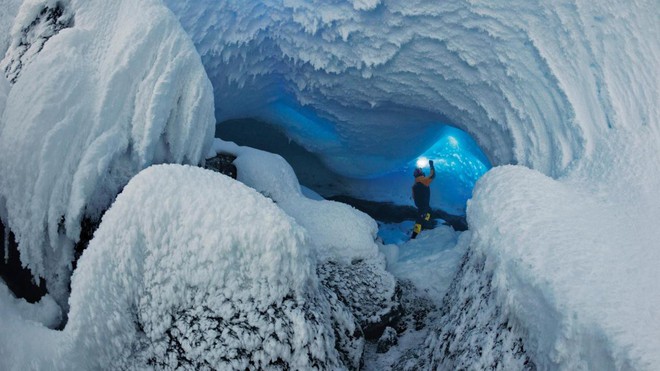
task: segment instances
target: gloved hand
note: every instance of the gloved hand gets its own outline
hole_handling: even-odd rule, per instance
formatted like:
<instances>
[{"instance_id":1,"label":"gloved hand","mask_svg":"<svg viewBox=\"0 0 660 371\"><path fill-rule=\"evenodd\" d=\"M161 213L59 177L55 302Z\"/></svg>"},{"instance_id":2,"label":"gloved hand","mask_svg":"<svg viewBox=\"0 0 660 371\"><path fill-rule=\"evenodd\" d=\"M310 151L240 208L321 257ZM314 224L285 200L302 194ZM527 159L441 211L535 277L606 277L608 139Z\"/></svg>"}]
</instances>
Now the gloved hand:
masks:
<instances>
[{"instance_id":1,"label":"gloved hand","mask_svg":"<svg viewBox=\"0 0 660 371\"><path fill-rule=\"evenodd\" d=\"M434 168L434 165L433 160L430 160L429 163L430 168Z\"/></svg>"}]
</instances>

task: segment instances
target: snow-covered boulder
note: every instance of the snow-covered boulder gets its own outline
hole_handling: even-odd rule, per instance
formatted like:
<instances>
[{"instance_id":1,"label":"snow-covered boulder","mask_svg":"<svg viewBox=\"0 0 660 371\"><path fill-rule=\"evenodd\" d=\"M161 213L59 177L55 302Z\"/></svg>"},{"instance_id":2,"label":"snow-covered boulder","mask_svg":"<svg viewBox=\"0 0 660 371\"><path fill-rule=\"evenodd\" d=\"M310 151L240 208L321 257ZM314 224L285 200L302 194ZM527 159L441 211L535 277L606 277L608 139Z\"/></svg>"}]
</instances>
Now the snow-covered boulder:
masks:
<instances>
[{"instance_id":1,"label":"snow-covered boulder","mask_svg":"<svg viewBox=\"0 0 660 371\"><path fill-rule=\"evenodd\" d=\"M422 351L416 354L415 369L490 369L535 370L536 366L530 356L526 353L521 330L509 322L508 312L499 304L497 294L492 286L493 273L492 268L487 266L485 257L471 251L466 254L459 271L442 303L440 320L433 324L433 330L426 340Z\"/></svg>"},{"instance_id":2,"label":"snow-covered boulder","mask_svg":"<svg viewBox=\"0 0 660 371\"><path fill-rule=\"evenodd\" d=\"M3 221L16 235L22 262L37 276L45 277L50 291L61 305L65 305L74 243L79 239L82 219L89 218L97 221L132 176L153 163L200 163L210 146L215 122L212 88L193 44L169 10L156 0L132 1L73 0L69 1L27 0L20 8L13 27L10 46L2 63L14 82L6 101L0 133L0 204L7 204Z\"/></svg>"},{"instance_id":3,"label":"snow-covered boulder","mask_svg":"<svg viewBox=\"0 0 660 371\"><path fill-rule=\"evenodd\" d=\"M203 169L174 165L162 165L149 168L132 179L103 218L102 223L73 276L70 319L65 331L75 352L72 364L88 369L156 367L194 369L210 367L218 369L310 369L356 368L359 364L363 340L354 335L357 329L353 316L335 300L330 300L316 277L315 261L304 230L272 202L255 191L225 176Z\"/></svg>"},{"instance_id":4,"label":"snow-covered boulder","mask_svg":"<svg viewBox=\"0 0 660 371\"><path fill-rule=\"evenodd\" d=\"M304 195L295 173L291 167L281 156L247 147L243 147L216 139L211 156L229 153L236 157L234 163L238 169L238 180L257 190L277 203L279 207L305 229L309 235L310 243L319 262L317 269L322 284L334 293L339 301L347 306L357 319L366 338L375 340L379 338L386 326L391 325L401 316L400 293L395 278L385 270L386 264L378 249L375 239L377 225L372 218L348 205L342 203L320 199L310 199Z\"/></svg>"},{"instance_id":5,"label":"snow-covered boulder","mask_svg":"<svg viewBox=\"0 0 660 371\"><path fill-rule=\"evenodd\" d=\"M475 189L475 196L468 208L468 220L473 231L470 247L475 253L486 257L486 266L492 273L492 285L497 304L501 306L513 326L524 338L526 350L540 369L627 369L654 370L660 368L660 321L660 289L657 284L657 275L660 258L657 247L660 235L657 225L660 206L657 196L660 152L655 141L649 141L625 130L613 130L607 144L601 144L599 158L584 164L570 177L558 181L530 169L511 166L497 168L487 174ZM644 138L650 138L654 129L646 128Z\"/></svg>"},{"instance_id":6,"label":"snow-covered boulder","mask_svg":"<svg viewBox=\"0 0 660 371\"><path fill-rule=\"evenodd\" d=\"M267 152L216 139L211 152L207 156L215 156L219 153L229 153L236 156L234 163L238 169L237 179L275 201L283 210L307 230L313 245L320 260L329 260L348 264L361 260L380 260L378 247L375 242L377 223L369 216L348 205L334 201L310 199L303 195L298 179L292 168L281 156Z\"/></svg>"},{"instance_id":7,"label":"snow-covered boulder","mask_svg":"<svg viewBox=\"0 0 660 371\"><path fill-rule=\"evenodd\" d=\"M373 261L361 261L350 264L343 264L330 261L319 265L317 270L323 285L334 292L340 301L349 307L351 311L357 319L367 340L377 340L383 333L387 326L392 326L399 320L403 313L400 302L401 296L400 289L394 277L384 269L384 265Z\"/></svg>"}]
</instances>

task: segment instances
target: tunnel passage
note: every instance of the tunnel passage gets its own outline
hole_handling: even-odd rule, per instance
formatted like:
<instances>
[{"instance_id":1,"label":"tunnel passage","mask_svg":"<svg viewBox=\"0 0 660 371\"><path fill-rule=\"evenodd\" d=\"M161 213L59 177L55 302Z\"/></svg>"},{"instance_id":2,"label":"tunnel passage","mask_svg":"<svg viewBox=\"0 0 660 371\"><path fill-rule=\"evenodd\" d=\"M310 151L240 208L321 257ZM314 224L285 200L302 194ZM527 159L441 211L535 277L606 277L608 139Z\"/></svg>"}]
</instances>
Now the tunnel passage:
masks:
<instances>
[{"instance_id":1,"label":"tunnel passage","mask_svg":"<svg viewBox=\"0 0 660 371\"><path fill-rule=\"evenodd\" d=\"M475 141L466 133L459 129L446 125L438 125L435 142L428 148L420 147L418 156L407 159L399 159L396 163L391 164L388 172L367 177L350 177L336 172L324 164L321 158L289 138L280 127L254 119L228 120L218 124L216 128L216 137L243 145L279 154L292 166L302 185L318 193L325 198L339 200L350 204L368 213L377 220L391 222L414 219L414 212L410 186L414 183L413 171L420 161L425 173L429 175L428 160L434 160L437 176L431 187L432 192L431 205L436 212L436 217L453 221L456 228L464 229L460 221L465 213L466 202L471 196L476 181L492 166ZM394 154L398 149L392 148ZM355 157L356 162L361 160Z\"/></svg>"}]
</instances>

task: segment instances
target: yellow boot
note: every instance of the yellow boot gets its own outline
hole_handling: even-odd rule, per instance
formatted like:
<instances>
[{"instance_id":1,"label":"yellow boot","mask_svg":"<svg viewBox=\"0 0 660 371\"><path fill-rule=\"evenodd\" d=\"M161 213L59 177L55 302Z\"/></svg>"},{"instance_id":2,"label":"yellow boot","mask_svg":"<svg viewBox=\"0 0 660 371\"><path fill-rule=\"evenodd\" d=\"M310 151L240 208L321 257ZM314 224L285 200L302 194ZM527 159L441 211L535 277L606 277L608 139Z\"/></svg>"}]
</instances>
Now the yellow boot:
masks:
<instances>
[{"instance_id":1,"label":"yellow boot","mask_svg":"<svg viewBox=\"0 0 660 371\"><path fill-rule=\"evenodd\" d=\"M422 228L421 224L418 223L414 225L413 232L411 238L411 239L415 239L416 236L421 232L421 228Z\"/></svg>"}]
</instances>

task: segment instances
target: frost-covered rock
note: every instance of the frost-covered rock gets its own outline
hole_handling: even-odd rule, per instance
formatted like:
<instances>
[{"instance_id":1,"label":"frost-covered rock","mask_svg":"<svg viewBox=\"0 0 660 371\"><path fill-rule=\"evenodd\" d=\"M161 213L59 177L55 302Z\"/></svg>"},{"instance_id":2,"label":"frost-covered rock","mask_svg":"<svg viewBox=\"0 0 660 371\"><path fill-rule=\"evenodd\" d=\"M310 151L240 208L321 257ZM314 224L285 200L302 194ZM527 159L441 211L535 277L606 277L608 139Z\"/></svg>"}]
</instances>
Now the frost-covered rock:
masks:
<instances>
[{"instance_id":1,"label":"frost-covered rock","mask_svg":"<svg viewBox=\"0 0 660 371\"><path fill-rule=\"evenodd\" d=\"M9 51L0 65L6 77L14 84L17 80L23 67L28 64L41 51L48 40L62 30L73 26L74 19L71 7L65 6L63 2L55 1L28 1L23 6L22 11L14 26L12 44Z\"/></svg>"},{"instance_id":2,"label":"frost-covered rock","mask_svg":"<svg viewBox=\"0 0 660 371\"><path fill-rule=\"evenodd\" d=\"M401 291L401 305L403 314L397 325L397 330L400 332L410 329L417 331L421 330L428 325L427 319L431 313L437 311L437 306L428 294L423 291L412 282L407 280L398 281Z\"/></svg>"},{"instance_id":3,"label":"frost-covered rock","mask_svg":"<svg viewBox=\"0 0 660 371\"><path fill-rule=\"evenodd\" d=\"M398 340L397 333L395 329L391 327L386 327L382 335L378 340L377 347L377 353L385 353L394 345L398 344Z\"/></svg>"},{"instance_id":4,"label":"frost-covered rock","mask_svg":"<svg viewBox=\"0 0 660 371\"><path fill-rule=\"evenodd\" d=\"M102 223L73 276L70 319L64 333L69 338L73 353L69 364L88 369L126 368L141 369L146 367L196 369L311 369L358 368L364 340L355 335L359 330L350 312L319 284L315 271L316 263L304 230L272 202L255 191L229 178L203 169L173 165L150 167L132 179L103 218Z\"/></svg>"},{"instance_id":5,"label":"frost-covered rock","mask_svg":"<svg viewBox=\"0 0 660 371\"><path fill-rule=\"evenodd\" d=\"M382 333L386 326L395 323L400 316L399 292L396 281L392 275L385 270L385 260L379 255L378 247L374 241L376 224L374 220L363 213L345 204L321 199L314 200L304 196L295 174L289 164L278 155L246 147L240 147L230 143L217 140L211 155L218 153L230 153L237 157L234 161L238 169L238 180L252 187L276 202L278 206L297 221L307 232L312 246L319 261L317 270L322 283L336 295L339 301L346 305L357 319L366 338L376 340Z\"/></svg>"},{"instance_id":6,"label":"frost-covered rock","mask_svg":"<svg viewBox=\"0 0 660 371\"><path fill-rule=\"evenodd\" d=\"M65 307L74 245L80 237L82 219L87 218L97 221L129 179L143 168L155 163L200 163L210 146L215 122L212 88L194 46L170 11L157 1L30 0L24 2L17 15L11 36L11 44L1 65L10 67L10 75L15 81L8 95L0 129L0 204L4 210L3 221L16 235L23 263L37 276L45 277L50 291L61 305Z\"/></svg>"},{"instance_id":7,"label":"frost-covered rock","mask_svg":"<svg viewBox=\"0 0 660 371\"><path fill-rule=\"evenodd\" d=\"M473 253L468 253L443 302L440 320L434 324L434 330L425 342L423 351L417 354L417 368L433 369L528 370L536 370L534 362L526 352L523 339L524 334L510 323L506 312L499 303L492 286L493 273L486 266L486 258Z\"/></svg>"},{"instance_id":8,"label":"frost-covered rock","mask_svg":"<svg viewBox=\"0 0 660 371\"><path fill-rule=\"evenodd\" d=\"M379 338L387 326L393 326L400 319L402 312L400 301L401 293L396 281L392 275L384 270L384 265L369 261L369 262L362 261L347 265L330 261L319 265L317 269L322 284L334 292L342 303L348 306L359 322L366 339L375 340Z\"/></svg>"}]
</instances>

